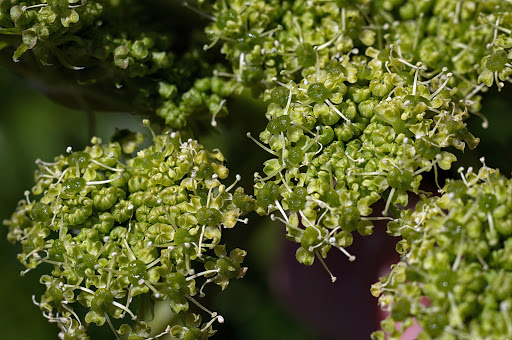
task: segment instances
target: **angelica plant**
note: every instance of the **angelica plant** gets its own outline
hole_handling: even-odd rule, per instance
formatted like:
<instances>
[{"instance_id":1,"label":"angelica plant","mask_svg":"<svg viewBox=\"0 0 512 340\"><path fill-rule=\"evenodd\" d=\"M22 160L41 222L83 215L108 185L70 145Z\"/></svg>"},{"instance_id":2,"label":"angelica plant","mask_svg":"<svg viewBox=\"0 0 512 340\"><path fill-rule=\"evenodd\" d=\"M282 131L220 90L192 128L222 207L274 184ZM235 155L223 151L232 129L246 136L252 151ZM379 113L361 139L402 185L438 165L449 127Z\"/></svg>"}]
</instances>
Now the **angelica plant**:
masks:
<instances>
[{"instance_id":1,"label":"angelica plant","mask_svg":"<svg viewBox=\"0 0 512 340\"><path fill-rule=\"evenodd\" d=\"M347 249L353 242L353 233L372 235L375 220L388 221L389 234L403 238L396 247L403 259L372 290L383 308L392 312L374 338L398 338L416 320L422 327L421 338L497 337L512 336L506 260L497 260L506 249L509 220L507 214L508 181L486 165L477 173L462 173L462 179L440 183L439 172L448 171L457 160L454 150L474 149L480 141L468 128L466 118L477 114L488 127L481 105L482 96L491 86L501 90L512 73L512 5L509 1L411 0L240 1L236 0L184 2L181 9L155 1L30 1L0 1L1 48L33 72L43 65L52 71L39 75L47 81L70 78L89 110L105 107L87 94L105 92L115 98L108 108L148 114L167 130L153 138L153 145L134 154L141 136L135 135L103 147L96 138L89 149L47 163L40 161L35 186L7 223L10 240L23 244L19 259L29 270L44 262L54 265L54 271L41 279L48 291L36 302L50 321L58 323L64 336L84 337L87 324L108 322L116 335L147 337L147 325L129 309L133 296L147 294L154 300L170 297L172 310L188 320L166 332L182 338L206 338L213 334L212 323L223 318L201 306L211 318L204 326L199 316L188 312L189 301L196 304L196 277L225 288L230 278L242 278L244 251L236 249L228 255L220 243L222 229L234 227L242 215L253 211L283 224L287 238L297 244L296 259L309 266L317 259L335 281L324 260L333 247L353 261L357 258ZM225 117L233 98L243 93L265 103L267 112L260 112L267 125L256 137L247 132L248 142L259 144L270 156L253 175L254 198L219 181L228 175L221 153L207 153L194 139L183 140L182 133L199 138L207 126L217 127L217 118ZM116 330L108 320L128 315L137 320L134 332L127 324ZM424 176L431 171L442 196L424 190ZM160 22L159 9L174 14L170 29ZM76 302L90 309L83 320L71 307ZM184 31L180 12L197 21ZM421 199L414 210L404 210L412 197ZM474 277L482 278L476 289L466 287ZM196 261L204 264L204 272L194 273ZM500 294L495 294L495 280L502 282ZM376 202L384 201L384 209L375 212Z\"/></svg>"}]
</instances>

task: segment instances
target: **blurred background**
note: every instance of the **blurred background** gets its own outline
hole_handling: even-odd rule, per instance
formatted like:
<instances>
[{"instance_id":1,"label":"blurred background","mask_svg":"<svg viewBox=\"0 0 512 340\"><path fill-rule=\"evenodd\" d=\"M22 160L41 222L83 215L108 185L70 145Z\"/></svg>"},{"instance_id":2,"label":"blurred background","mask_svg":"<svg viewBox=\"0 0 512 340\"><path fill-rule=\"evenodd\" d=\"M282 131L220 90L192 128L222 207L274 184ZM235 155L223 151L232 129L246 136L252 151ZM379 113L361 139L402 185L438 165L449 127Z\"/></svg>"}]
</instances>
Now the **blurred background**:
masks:
<instances>
[{"instance_id":1,"label":"blurred background","mask_svg":"<svg viewBox=\"0 0 512 340\"><path fill-rule=\"evenodd\" d=\"M241 225L222 234L225 242L249 251L244 265L250 267L244 280L232 281L224 293L217 287L209 287L206 300L201 302L224 316L226 324L214 326L219 330L216 339L326 339L369 339L369 334L378 327L376 300L369 294L369 288L396 258L393 249L397 240L385 235L385 225L376 226L375 237L357 238L349 250L357 256L356 262L350 262L341 254L331 250L327 263L339 281L331 283L328 273L316 262L311 268L298 264L295 259L296 245L286 241L283 227L253 213L249 226ZM88 143L91 129L106 142L118 127L147 133L140 122L141 118L121 113L94 113L93 128L88 128L92 120L85 112L67 109L52 102L37 92L32 86L5 69L0 68L0 179L0 220L8 218L25 191L33 185L34 160L39 158L50 162L56 155L64 153L67 145L78 151ZM39 297L43 291L38 279L43 271L51 269L43 266L21 278L19 274L22 269L16 258L18 247L5 241L7 232L5 226L0 226L0 258L2 264L0 286L0 327L2 339L57 339L57 327L47 322L32 302L31 295ZM261 171L261 164L268 156L244 135L249 130L256 136L265 126L263 106L246 98L239 98L231 104L229 120L200 141L210 149L219 148L227 158L232 178L237 172L243 176L245 189L250 193L253 171ZM479 158L484 154L488 166L500 168L505 175L510 176L512 168L511 135L509 131L512 121L509 111L511 94L505 87L504 93L489 92L485 97L483 110L490 122L489 128L484 130L478 117L469 118L470 130L482 140L476 152L456 153L459 160L454 167L455 171L460 165L479 167ZM114 339L107 326L104 333L91 325L91 339ZM165 325L169 314L162 312L155 315L155 322ZM458 176L453 170L448 176Z\"/></svg>"}]
</instances>

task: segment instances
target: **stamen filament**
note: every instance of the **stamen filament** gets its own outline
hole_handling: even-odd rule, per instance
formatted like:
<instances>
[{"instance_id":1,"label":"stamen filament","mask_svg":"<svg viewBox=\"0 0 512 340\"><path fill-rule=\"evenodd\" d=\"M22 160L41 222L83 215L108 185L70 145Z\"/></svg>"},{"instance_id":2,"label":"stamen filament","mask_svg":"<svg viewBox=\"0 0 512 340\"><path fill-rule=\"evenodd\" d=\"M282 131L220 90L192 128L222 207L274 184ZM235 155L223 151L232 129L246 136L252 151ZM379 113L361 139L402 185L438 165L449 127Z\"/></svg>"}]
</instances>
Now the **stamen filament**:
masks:
<instances>
[{"instance_id":1,"label":"stamen filament","mask_svg":"<svg viewBox=\"0 0 512 340\"><path fill-rule=\"evenodd\" d=\"M214 318L218 315L217 314L216 312L212 312L205 307L191 296L189 295L185 295L185 297L195 304L198 307L207 313L213 318Z\"/></svg>"},{"instance_id":2,"label":"stamen filament","mask_svg":"<svg viewBox=\"0 0 512 340\"><path fill-rule=\"evenodd\" d=\"M303 232L304 234L304 230L291 224L283 219L273 214L271 214L270 217L272 221L274 221L276 220L286 225L286 226L298 231L302 234Z\"/></svg>"},{"instance_id":3,"label":"stamen filament","mask_svg":"<svg viewBox=\"0 0 512 340\"><path fill-rule=\"evenodd\" d=\"M211 270L208 270L186 277L186 280L189 281L196 278L196 277L209 275L210 274L218 273L221 270L219 269L215 269Z\"/></svg>"},{"instance_id":4,"label":"stamen filament","mask_svg":"<svg viewBox=\"0 0 512 340\"><path fill-rule=\"evenodd\" d=\"M217 126L216 117L221 110L222 110L223 106L226 102L226 99L223 99L219 104L219 106L216 111L212 114L211 126L214 127L216 127Z\"/></svg>"},{"instance_id":5,"label":"stamen filament","mask_svg":"<svg viewBox=\"0 0 512 340\"><path fill-rule=\"evenodd\" d=\"M280 203L276 200L274 203L278 208L280 212L283 216L287 223L288 222L289 222L288 216L286 214Z\"/></svg>"},{"instance_id":6,"label":"stamen filament","mask_svg":"<svg viewBox=\"0 0 512 340\"><path fill-rule=\"evenodd\" d=\"M349 124L351 124L351 121L344 115L328 100L326 100L325 103L342 118Z\"/></svg>"},{"instance_id":7,"label":"stamen filament","mask_svg":"<svg viewBox=\"0 0 512 340\"><path fill-rule=\"evenodd\" d=\"M433 99L444 89L450 78L450 77L454 75L452 73L448 73L447 76L447 77L441 86L430 96L429 96L428 100L432 100Z\"/></svg>"},{"instance_id":8,"label":"stamen filament","mask_svg":"<svg viewBox=\"0 0 512 340\"><path fill-rule=\"evenodd\" d=\"M241 180L241 177L238 173L235 177L235 182L228 187L225 191L228 192Z\"/></svg>"},{"instance_id":9,"label":"stamen filament","mask_svg":"<svg viewBox=\"0 0 512 340\"><path fill-rule=\"evenodd\" d=\"M246 136L249 138L259 146L266 151L275 156L278 157L278 154L274 151L264 145L258 141L254 138L252 136L250 132L247 132Z\"/></svg>"},{"instance_id":10,"label":"stamen filament","mask_svg":"<svg viewBox=\"0 0 512 340\"><path fill-rule=\"evenodd\" d=\"M111 167L104 164L94 159L93 159L90 161L106 169L117 172L124 172L124 169L120 169Z\"/></svg>"},{"instance_id":11,"label":"stamen filament","mask_svg":"<svg viewBox=\"0 0 512 340\"><path fill-rule=\"evenodd\" d=\"M171 334L171 327L172 326L168 325L165 330L161 333L149 338L146 339L149 340L154 340L163 336L168 335L166 334Z\"/></svg>"},{"instance_id":12,"label":"stamen filament","mask_svg":"<svg viewBox=\"0 0 512 340\"><path fill-rule=\"evenodd\" d=\"M326 264L324 260L321 255L320 255L318 251L315 251L315 254L326 271L327 271L331 278L331 281L334 283L337 279L337 277L332 274L332 273Z\"/></svg>"},{"instance_id":13,"label":"stamen filament","mask_svg":"<svg viewBox=\"0 0 512 340\"><path fill-rule=\"evenodd\" d=\"M202 254L202 246L201 248L203 238L204 236L205 229L205 225L203 225L201 229L201 232L199 240L198 248L197 257L201 258Z\"/></svg>"},{"instance_id":14,"label":"stamen filament","mask_svg":"<svg viewBox=\"0 0 512 340\"><path fill-rule=\"evenodd\" d=\"M387 214L389 207L394 195L396 190L395 188L391 188L390 193L386 202L385 208L382 212L382 215L387 216Z\"/></svg>"},{"instance_id":15,"label":"stamen filament","mask_svg":"<svg viewBox=\"0 0 512 340\"><path fill-rule=\"evenodd\" d=\"M115 336L117 340L119 340L121 339L117 331L113 325L108 314L109 313L105 313L104 315L108 324Z\"/></svg>"},{"instance_id":16,"label":"stamen filament","mask_svg":"<svg viewBox=\"0 0 512 340\"><path fill-rule=\"evenodd\" d=\"M348 257L349 261L354 262L356 258L355 256L350 254L344 247L340 246L331 238L329 240L329 244L330 244L334 247L338 249L344 254Z\"/></svg>"},{"instance_id":17,"label":"stamen filament","mask_svg":"<svg viewBox=\"0 0 512 340\"><path fill-rule=\"evenodd\" d=\"M114 178L106 180L98 181L90 181L86 182L86 185L96 185L107 184L115 181L121 178L121 174L120 174Z\"/></svg>"}]
</instances>

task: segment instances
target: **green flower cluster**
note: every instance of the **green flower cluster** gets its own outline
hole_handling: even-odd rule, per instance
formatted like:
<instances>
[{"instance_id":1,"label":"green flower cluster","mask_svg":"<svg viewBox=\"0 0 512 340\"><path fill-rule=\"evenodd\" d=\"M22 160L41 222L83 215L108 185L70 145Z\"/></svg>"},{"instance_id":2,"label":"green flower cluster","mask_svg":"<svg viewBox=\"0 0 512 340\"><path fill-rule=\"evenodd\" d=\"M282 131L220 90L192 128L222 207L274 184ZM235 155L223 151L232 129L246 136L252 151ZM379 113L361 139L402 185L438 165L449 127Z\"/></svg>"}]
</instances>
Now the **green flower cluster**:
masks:
<instances>
[{"instance_id":1,"label":"green flower cluster","mask_svg":"<svg viewBox=\"0 0 512 340\"><path fill-rule=\"evenodd\" d=\"M92 138L92 145L81 151L68 150L68 155L58 156L52 163L37 160L36 184L19 204L12 217L4 222L9 228L8 241L21 243L22 251L18 257L27 269L25 273L45 263L53 267L51 274L42 276L40 282L46 286L45 292L36 303L50 322L56 322L61 329L64 339L87 339L87 324L94 323L100 326L107 322L118 338L140 339L148 337L150 329L144 321L144 315L134 315L135 298L141 301L148 299L154 302L168 299L172 311L182 317L184 324L171 327L163 333L186 339L205 339L213 334L212 324L216 320L223 323L222 317L204 308L193 296L203 294L202 289L211 281L225 289L230 279L243 277L247 268L240 267L246 252L237 248L228 254L224 245L220 244L223 228L232 228L239 222L248 223L238 217L253 209L254 200L239 188L233 191L238 180L227 188L221 181L229 175L220 151L209 152L192 139L184 141L179 133L167 131L160 135L155 135L151 146L131 156L141 138L135 135L103 146L98 138ZM126 324L116 331L109 318L123 319L127 314L137 322L134 331ZM190 313L190 302L209 313L212 320L202 325L200 316ZM78 305L86 306L87 313L83 319L80 315Z\"/></svg>"},{"instance_id":2,"label":"green flower cluster","mask_svg":"<svg viewBox=\"0 0 512 340\"><path fill-rule=\"evenodd\" d=\"M304 70L336 60L348 58L371 47L386 55L392 50L396 50L402 60L414 65L419 62L426 79L446 68L452 75L446 85L459 90L451 96L461 100L471 100L470 111L476 112L480 109L478 93L486 86L490 87L495 81L501 89L503 83L512 72L511 57L512 4L507 1L412 0L307 1L261 1L246 2L238 0L220 2L199 0L204 9L212 13L215 22L205 30L214 42L223 41L222 51L233 64L233 71L244 85L272 87L275 80L300 82L305 76ZM412 83L412 79L408 78L404 82Z\"/></svg>"},{"instance_id":3,"label":"green flower cluster","mask_svg":"<svg viewBox=\"0 0 512 340\"><path fill-rule=\"evenodd\" d=\"M372 224L366 216L372 213L371 205L384 197L388 202L382 215L386 215L390 204L407 204L409 190L417 194L423 172L439 167L447 171L456 159L452 153L440 150L452 146L464 150L465 140L473 147L477 142L462 123L465 113L435 79L411 85L401 84L391 94L392 79L409 73L394 56L390 54L388 71L377 58L368 63L376 65L373 70L368 70L369 77L360 79L358 86L348 88L344 84L348 74L320 69L306 78L301 84L290 84L270 90L271 103L267 112L270 120L265 131L260 134L260 138L275 157L265 162L264 172L266 177L257 176L255 188L261 213L287 209L302 216L302 223L306 228L305 233L298 229L299 218L287 224L289 236L302 244L298 261L310 264L313 258L312 248L350 245L352 231L357 229L363 236L371 233ZM381 79L378 85L389 88L380 95L371 97L373 79ZM348 62L338 68L350 69L358 66ZM279 187L273 196L267 193L269 186ZM283 214L284 221L289 222L289 215ZM317 232L307 232L307 227ZM284 104L287 95L289 100Z\"/></svg>"},{"instance_id":4,"label":"green flower cluster","mask_svg":"<svg viewBox=\"0 0 512 340\"><path fill-rule=\"evenodd\" d=\"M401 334L416 321L423 329L417 339L504 339L512 336L512 292L511 249L512 222L509 217L512 210L512 181L502 176L496 171L484 166L476 174L470 170L465 174L461 171L462 180L450 180L443 189L442 197L423 197L414 210L403 210L398 221L388 223L388 233L403 238L397 245L397 250L401 255L401 261L392 267L391 272L372 287L372 295L379 296L379 303L386 310L390 311L388 318L382 322L382 331L374 333L374 339L384 339L386 331L392 339L399 339ZM395 322L402 322L398 329Z\"/></svg>"},{"instance_id":5,"label":"green flower cluster","mask_svg":"<svg viewBox=\"0 0 512 340\"><path fill-rule=\"evenodd\" d=\"M479 141L469 133L463 121L471 112L478 113L480 99L471 100L485 85L477 85L491 63L474 61L475 66L462 73L456 61L467 64L470 56L457 50L466 43L469 49L485 40L494 53L502 55L508 47L505 37L508 27L508 5L484 6L457 5L447 7L444 1L409 2L399 1L358 2L258 1L249 3L240 1L202 2L203 8L212 12L215 20L205 31L212 37L212 44L223 41L221 50L233 64L233 77L246 87L258 90L269 104L266 116L269 121L267 127L259 136L263 148L275 157L264 163L264 176L256 174L255 190L259 214L269 214L279 209L281 216L270 215L286 224L289 238L302 244L297 253L298 261L309 265L313 263L315 254L324 256L333 245L354 259L343 249L352 243L352 231L357 230L364 235L372 234L371 205L383 197L387 202L383 215L398 204L407 205L407 191L418 192L423 172L440 169L448 170L456 157L443 149L451 147L464 150L466 144L473 149ZM449 44L453 32L464 32L449 53L436 59L426 52L438 48L431 41ZM500 69L493 68L496 78L505 79L512 69L506 61ZM461 55L449 62L446 58L455 54ZM474 27L477 21L481 23L477 35Z\"/></svg>"},{"instance_id":6,"label":"green flower cluster","mask_svg":"<svg viewBox=\"0 0 512 340\"><path fill-rule=\"evenodd\" d=\"M29 1L5 0L0 3L0 50L10 51L16 49L13 55L14 62L22 61L24 73L32 70L40 78L41 64L45 65L42 80L52 86L56 77L61 81L71 81L71 86L81 85L84 91L93 93L83 99L91 109L123 110L131 112L155 114L164 119L167 126L174 128L181 128L195 120L207 124L218 115L227 115L224 98L237 91L237 82L212 76L211 63L216 63L215 56L205 58L201 46L201 40L195 36L201 29L193 27L187 31L162 26L160 22L154 19L162 11L174 11L175 6L151 5L129 0L118 1L104 0L81 1L77 0ZM67 101L66 95L59 99L69 105L77 105ZM25 56L30 50L35 58ZM180 26L179 22L169 26Z\"/></svg>"}]
</instances>

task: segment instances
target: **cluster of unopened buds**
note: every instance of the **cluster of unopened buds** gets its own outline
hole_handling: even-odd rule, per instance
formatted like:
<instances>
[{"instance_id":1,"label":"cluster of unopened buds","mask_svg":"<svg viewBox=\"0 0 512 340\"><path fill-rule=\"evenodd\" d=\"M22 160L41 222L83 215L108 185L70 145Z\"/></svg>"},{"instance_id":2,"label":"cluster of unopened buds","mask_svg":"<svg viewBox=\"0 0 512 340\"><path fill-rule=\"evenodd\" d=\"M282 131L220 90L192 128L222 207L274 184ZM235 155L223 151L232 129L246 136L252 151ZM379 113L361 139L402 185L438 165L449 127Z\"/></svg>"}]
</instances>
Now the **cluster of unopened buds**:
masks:
<instances>
[{"instance_id":1,"label":"cluster of unopened buds","mask_svg":"<svg viewBox=\"0 0 512 340\"><path fill-rule=\"evenodd\" d=\"M58 324L65 339L86 339L86 325L108 323L118 338L124 334L132 339L146 338L150 331L143 315L134 315L134 307L146 300L153 302L167 300L173 312L182 316L185 324L172 326L166 331L176 337L199 340L213 334L212 325L214 321L223 322L223 318L205 308L193 296L203 296L203 287L212 282L225 289L230 279L243 277L246 270L241 264L246 252L236 248L228 254L225 245L220 244L223 228L232 228L238 223L248 223L239 217L253 209L254 200L235 187L240 178L227 188L221 181L229 175L221 152L208 152L194 140L183 140L179 133L167 131L160 135L153 135L153 146L138 151L132 156L139 136L131 136L104 146L98 138L93 138L92 145L81 151L67 150L69 154L57 157L53 162L37 161L36 184L20 203L10 220L4 222L9 228L8 240L21 243L22 248L19 259L27 268L25 273L43 264L52 266L51 274L42 276L40 282L46 286L46 291L39 299L33 298L48 320ZM136 330L131 330L127 324L116 330L111 323L111 317L118 319L130 318L137 321ZM190 303L209 314L212 319L203 324L199 315L191 313ZM79 315L77 305L85 306L88 310L85 317Z\"/></svg>"},{"instance_id":2,"label":"cluster of unopened buds","mask_svg":"<svg viewBox=\"0 0 512 340\"><path fill-rule=\"evenodd\" d=\"M388 223L388 233L401 236L397 249L402 256L400 261L392 267L391 272L372 287L372 294L379 296L379 304L391 314L382 323L382 330L373 334L374 339L385 339L385 331L390 339L399 339L404 330L416 323L423 328L417 339L443 338L450 339L505 339L512 336L511 306L512 286L512 275L510 263L512 252L511 243L512 223L510 219L512 190L511 180L484 165L478 172L460 169L461 179L448 181L439 197L423 197L414 209L402 210L398 221ZM400 327L396 327L397 322L401 323Z\"/></svg>"}]
</instances>

